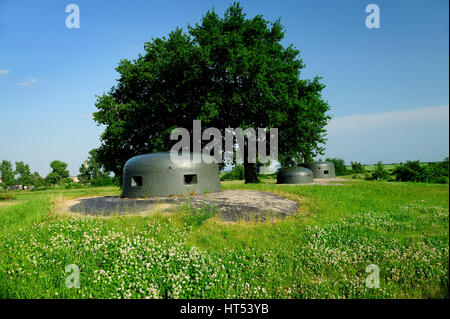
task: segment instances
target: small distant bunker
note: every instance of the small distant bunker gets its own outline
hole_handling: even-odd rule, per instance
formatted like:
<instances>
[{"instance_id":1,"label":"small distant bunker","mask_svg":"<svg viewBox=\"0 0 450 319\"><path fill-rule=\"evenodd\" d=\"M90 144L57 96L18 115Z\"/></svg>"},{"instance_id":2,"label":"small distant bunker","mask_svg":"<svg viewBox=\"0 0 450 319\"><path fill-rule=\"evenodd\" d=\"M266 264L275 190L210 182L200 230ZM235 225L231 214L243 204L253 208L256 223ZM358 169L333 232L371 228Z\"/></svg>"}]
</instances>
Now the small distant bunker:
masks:
<instances>
[{"instance_id":1,"label":"small distant bunker","mask_svg":"<svg viewBox=\"0 0 450 319\"><path fill-rule=\"evenodd\" d=\"M302 167L290 167L288 168L284 168L280 169L277 175L277 184L308 184L313 183L314 178L313 173L310 169Z\"/></svg>"},{"instance_id":2,"label":"small distant bunker","mask_svg":"<svg viewBox=\"0 0 450 319\"><path fill-rule=\"evenodd\" d=\"M167 196L180 194L212 192L220 191L220 186L219 169L218 164L212 161L212 157L207 159L211 163L205 163L205 155L200 163L196 163L192 161L193 153L185 159L174 162L171 160L170 153L155 153L136 156L128 160L125 164L123 174L123 188L122 197L133 198L156 196Z\"/></svg>"},{"instance_id":3,"label":"small distant bunker","mask_svg":"<svg viewBox=\"0 0 450 319\"><path fill-rule=\"evenodd\" d=\"M312 171L315 179L319 179L336 178L335 169L334 163L330 162L311 162L304 165Z\"/></svg>"}]
</instances>

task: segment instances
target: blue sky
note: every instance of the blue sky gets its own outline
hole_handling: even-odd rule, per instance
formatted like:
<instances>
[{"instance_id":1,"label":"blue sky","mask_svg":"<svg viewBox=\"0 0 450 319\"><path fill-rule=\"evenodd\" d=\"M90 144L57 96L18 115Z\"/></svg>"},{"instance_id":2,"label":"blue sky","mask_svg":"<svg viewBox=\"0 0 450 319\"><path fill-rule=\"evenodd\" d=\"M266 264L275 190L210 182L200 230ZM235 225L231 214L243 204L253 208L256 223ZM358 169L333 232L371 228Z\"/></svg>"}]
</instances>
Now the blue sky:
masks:
<instances>
[{"instance_id":1,"label":"blue sky","mask_svg":"<svg viewBox=\"0 0 450 319\"><path fill-rule=\"evenodd\" d=\"M341 157L347 161L356 160L364 163L395 162L418 159L426 161L436 161L448 156L449 130L448 110L449 98L449 33L448 0L418 1L260 1L240 1L249 17L259 14L272 21L280 17L286 28L284 44L292 44L300 51L306 67L301 76L307 79L319 74L327 86L323 96L330 103L333 119L329 124L326 156ZM133 59L143 52L144 42L166 35L177 26L181 27L198 22L206 11L214 7L221 16L231 1L162 1L48 0L44 1L0 0L0 159L15 161L23 160L44 176L50 171L49 162L58 159L68 163L71 174L77 174L79 166L92 148L99 146L99 136L103 129L97 126L90 116L95 110L95 96L110 89L118 76L114 69L121 58ZM369 29L364 25L367 14L364 7L375 2L380 8L381 29ZM80 29L68 29L65 25L66 16L65 7L72 2L80 7Z\"/></svg>"}]
</instances>

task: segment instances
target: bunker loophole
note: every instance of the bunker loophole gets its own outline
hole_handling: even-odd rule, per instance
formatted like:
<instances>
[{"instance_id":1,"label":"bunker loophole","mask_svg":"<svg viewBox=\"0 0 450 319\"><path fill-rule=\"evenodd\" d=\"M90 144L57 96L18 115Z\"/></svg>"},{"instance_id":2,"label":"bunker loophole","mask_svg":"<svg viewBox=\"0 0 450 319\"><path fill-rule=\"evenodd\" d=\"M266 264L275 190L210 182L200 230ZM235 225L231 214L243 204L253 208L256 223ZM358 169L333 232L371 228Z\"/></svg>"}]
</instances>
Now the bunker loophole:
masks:
<instances>
[{"instance_id":1,"label":"bunker loophole","mask_svg":"<svg viewBox=\"0 0 450 319\"><path fill-rule=\"evenodd\" d=\"M131 182L131 186L136 187L141 187L142 185L142 176L133 176Z\"/></svg>"},{"instance_id":2,"label":"bunker loophole","mask_svg":"<svg viewBox=\"0 0 450 319\"><path fill-rule=\"evenodd\" d=\"M191 184L197 184L197 175L195 174L188 174L184 175L184 184L190 185Z\"/></svg>"},{"instance_id":3,"label":"bunker loophole","mask_svg":"<svg viewBox=\"0 0 450 319\"><path fill-rule=\"evenodd\" d=\"M326 170L325 169L324 174L328 174L329 172L330 171Z\"/></svg>"}]
</instances>

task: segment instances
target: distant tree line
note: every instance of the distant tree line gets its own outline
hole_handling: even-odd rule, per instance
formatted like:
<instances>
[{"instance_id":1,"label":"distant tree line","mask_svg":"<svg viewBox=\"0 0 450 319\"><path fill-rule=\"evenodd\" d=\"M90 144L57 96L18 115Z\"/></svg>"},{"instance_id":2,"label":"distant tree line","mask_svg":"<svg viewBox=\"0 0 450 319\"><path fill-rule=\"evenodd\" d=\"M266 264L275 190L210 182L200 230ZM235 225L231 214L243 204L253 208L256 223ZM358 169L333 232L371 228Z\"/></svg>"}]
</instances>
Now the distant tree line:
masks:
<instances>
[{"instance_id":1,"label":"distant tree line","mask_svg":"<svg viewBox=\"0 0 450 319\"><path fill-rule=\"evenodd\" d=\"M394 168L387 168L380 160L374 168L369 170L361 163L356 161L352 161L350 166L346 165L344 160L339 158L327 158L325 161L334 163L337 176L351 175L355 178L363 178L367 180L380 181L418 182L449 184L449 158L447 157L442 162L430 163L422 163L419 161L408 161L405 163L396 164ZM231 180L244 180L244 173L242 165L235 165L231 171L222 173L221 178L222 181ZM265 175L265 178L276 178L276 173ZM322 159L317 160L322 162Z\"/></svg>"},{"instance_id":2,"label":"distant tree line","mask_svg":"<svg viewBox=\"0 0 450 319\"><path fill-rule=\"evenodd\" d=\"M51 162L50 166L53 170L44 178L37 172L31 173L29 165L21 161L15 163L15 169L10 161L2 160L0 167L0 177L2 181L0 188L9 189L17 185L29 187L39 187L59 184L69 177L69 171L66 169L68 164L57 160Z\"/></svg>"},{"instance_id":3,"label":"distant tree line","mask_svg":"<svg viewBox=\"0 0 450 319\"><path fill-rule=\"evenodd\" d=\"M391 169L387 169L380 160L373 171L367 172L363 164L356 162L351 162L351 170L346 166L344 160L336 158L332 159L328 158L327 161L335 163L336 173L337 176L356 174L365 174L365 180L382 180L389 181L412 182L440 183L445 184L449 184L449 158L447 157L442 162L428 163L423 163L417 160L415 161L409 161L395 165L395 167Z\"/></svg>"},{"instance_id":4,"label":"distant tree line","mask_svg":"<svg viewBox=\"0 0 450 319\"><path fill-rule=\"evenodd\" d=\"M72 179L67 168L68 164L58 160L55 160L50 163L51 171L45 178L40 176L38 172L31 173L30 167L22 161L15 162L15 169L10 161L2 160L0 167L0 179L1 177L0 189L13 189L18 185L29 188L43 188L55 186L61 186L65 188L71 188L82 187L85 185L102 186L118 184L117 178L110 176L109 172L105 170L104 166L98 162L97 151L98 150L94 149L89 152L89 156L85 162L80 166L78 178L79 184Z\"/></svg>"},{"instance_id":5,"label":"distant tree line","mask_svg":"<svg viewBox=\"0 0 450 319\"><path fill-rule=\"evenodd\" d=\"M436 163L422 163L419 161L408 161L397 166L393 171L393 175L395 175L397 180L402 181L423 182L449 184L449 158L447 157L444 161Z\"/></svg>"}]
</instances>

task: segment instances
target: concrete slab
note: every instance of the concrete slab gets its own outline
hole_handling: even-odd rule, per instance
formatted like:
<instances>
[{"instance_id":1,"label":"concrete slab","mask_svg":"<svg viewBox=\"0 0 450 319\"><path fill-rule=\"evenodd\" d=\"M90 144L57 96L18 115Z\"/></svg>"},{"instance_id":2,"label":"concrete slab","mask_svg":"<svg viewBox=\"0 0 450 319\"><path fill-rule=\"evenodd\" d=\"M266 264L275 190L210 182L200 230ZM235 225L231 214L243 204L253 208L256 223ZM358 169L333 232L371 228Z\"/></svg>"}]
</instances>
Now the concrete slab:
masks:
<instances>
[{"instance_id":1,"label":"concrete slab","mask_svg":"<svg viewBox=\"0 0 450 319\"><path fill-rule=\"evenodd\" d=\"M185 205L190 203L194 209L200 209L205 207L209 207L213 208L221 219L225 221L251 220L260 221L276 217L283 217L297 213L298 209L298 202L270 193L261 191L241 190L227 190L219 192L191 196L157 197L134 199L121 198L117 196L110 196L81 198L67 201L63 204L64 210L74 213L100 216L123 215L129 215L154 212L159 211L170 211L178 206Z\"/></svg>"}]
</instances>

